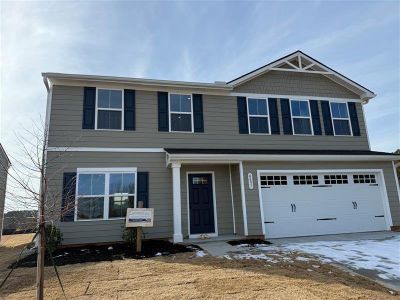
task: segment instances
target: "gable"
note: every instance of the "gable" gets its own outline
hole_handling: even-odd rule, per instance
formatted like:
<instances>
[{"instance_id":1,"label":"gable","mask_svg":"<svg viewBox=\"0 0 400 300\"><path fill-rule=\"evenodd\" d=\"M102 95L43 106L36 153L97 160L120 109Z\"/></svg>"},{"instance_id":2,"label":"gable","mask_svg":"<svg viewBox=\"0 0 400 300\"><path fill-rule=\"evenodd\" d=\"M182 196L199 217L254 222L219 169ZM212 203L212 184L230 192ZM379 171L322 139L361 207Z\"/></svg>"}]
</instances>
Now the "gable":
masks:
<instances>
[{"instance_id":1,"label":"gable","mask_svg":"<svg viewBox=\"0 0 400 300\"><path fill-rule=\"evenodd\" d=\"M306 73L282 71L269 71L234 87L233 92L248 93L286 95L308 96L325 97L331 97L344 98L359 99L360 96L341 85L321 74Z\"/></svg>"}]
</instances>

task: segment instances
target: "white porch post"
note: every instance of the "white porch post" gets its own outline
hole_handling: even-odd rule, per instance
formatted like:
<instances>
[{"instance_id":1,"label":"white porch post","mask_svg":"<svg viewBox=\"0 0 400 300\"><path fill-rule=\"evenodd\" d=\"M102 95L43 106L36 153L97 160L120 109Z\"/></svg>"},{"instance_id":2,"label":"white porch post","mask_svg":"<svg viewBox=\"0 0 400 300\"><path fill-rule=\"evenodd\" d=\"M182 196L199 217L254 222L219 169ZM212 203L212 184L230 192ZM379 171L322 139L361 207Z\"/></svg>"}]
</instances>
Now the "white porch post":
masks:
<instances>
[{"instance_id":1,"label":"white porch post","mask_svg":"<svg viewBox=\"0 0 400 300\"><path fill-rule=\"evenodd\" d=\"M174 228L173 241L174 243L178 243L183 241L182 231L181 218L181 193L180 176L180 172L181 164L179 163L172 163L172 168L173 190L173 216Z\"/></svg>"}]
</instances>

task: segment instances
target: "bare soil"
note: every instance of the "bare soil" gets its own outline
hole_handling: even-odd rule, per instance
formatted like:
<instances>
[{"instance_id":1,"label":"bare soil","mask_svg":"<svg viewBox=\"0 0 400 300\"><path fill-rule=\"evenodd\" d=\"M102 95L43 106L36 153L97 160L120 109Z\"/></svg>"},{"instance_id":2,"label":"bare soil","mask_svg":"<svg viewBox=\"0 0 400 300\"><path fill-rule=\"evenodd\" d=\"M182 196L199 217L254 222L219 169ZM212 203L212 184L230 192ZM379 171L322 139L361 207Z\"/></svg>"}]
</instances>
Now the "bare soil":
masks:
<instances>
[{"instance_id":1,"label":"bare soil","mask_svg":"<svg viewBox=\"0 0 400 300\"><path fill-rule=\"evenodd\" d=\"M342 271L330 265L314 261L288 263L268 264L260 260L231 260L212 257L208 255L201 258L194 253L181 253L172 255L139 260L133 259L66 265L58 268L65 288L68 299L76 298L81 299L191 299L302 299L400 299L400 297L391 295L386 288L361 277L352 275ZM35 268L18 268L0 292L0 298L9 299L33 299L35 294ZM63 295L57 281L54 271L50 266L45 268L45 299L62 299ZM14 258L17 247L0 247L0 256L7 252L9 259L3 259L0 263L0 281L7 272L7 266ZM309 271L317 263L321 266L316 269ZM8 241L12 244L17 244L21 242Z\"/></svg>"}]
</instances>

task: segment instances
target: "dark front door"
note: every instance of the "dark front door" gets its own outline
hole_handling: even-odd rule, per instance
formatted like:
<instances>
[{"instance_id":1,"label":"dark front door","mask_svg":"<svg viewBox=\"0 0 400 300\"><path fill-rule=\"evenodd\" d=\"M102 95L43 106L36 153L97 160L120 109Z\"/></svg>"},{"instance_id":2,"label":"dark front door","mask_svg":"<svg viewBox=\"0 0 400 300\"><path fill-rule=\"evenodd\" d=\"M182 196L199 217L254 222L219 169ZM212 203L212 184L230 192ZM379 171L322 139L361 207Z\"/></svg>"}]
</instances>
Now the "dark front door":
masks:
<instances>
[{"instance_id":1,"label":"dark front door","mask_svg":"<svg viewBox=\"0 0 400 300\"><path fill-rule=\"evenodd\" d=\"M214 211L213 202L213 197L212 174L188 174L189 188L189 202L190 234L215 233Z\"/></svg>"}]
</instances>

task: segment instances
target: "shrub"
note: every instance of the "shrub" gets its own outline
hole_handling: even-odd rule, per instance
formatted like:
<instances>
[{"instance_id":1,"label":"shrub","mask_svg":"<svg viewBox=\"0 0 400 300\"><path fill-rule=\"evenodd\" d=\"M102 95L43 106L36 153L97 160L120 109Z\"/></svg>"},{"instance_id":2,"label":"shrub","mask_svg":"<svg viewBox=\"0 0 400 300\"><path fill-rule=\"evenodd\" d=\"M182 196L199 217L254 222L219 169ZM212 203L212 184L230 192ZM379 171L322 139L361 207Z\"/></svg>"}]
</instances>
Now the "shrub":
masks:
<instances>
[{"instance_id":1,"label":"shrub","mask_svg":"<svg viewBox=\"0 0 400 300\"><path fill-rule=\"evenodd\" d=\"M121 228L123 229L122 238L133 248L137 247L136 246L136 228L128 228L124 226Z\"/></svg>"},{"instance_id":2,"label":"shrub","mask_svg":"<svg viewBox=\"0 0 400 300\"><path fill-rule=\"evenodd\" d=\"M55 251L60 245L62 240L62 234L61 232L56 226L52 225L46 225L45 230L45 246L48 252L51 253Z\"/></svg>"}]
</instances>

